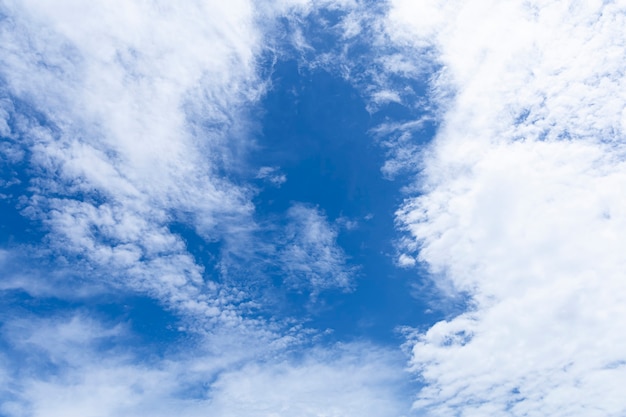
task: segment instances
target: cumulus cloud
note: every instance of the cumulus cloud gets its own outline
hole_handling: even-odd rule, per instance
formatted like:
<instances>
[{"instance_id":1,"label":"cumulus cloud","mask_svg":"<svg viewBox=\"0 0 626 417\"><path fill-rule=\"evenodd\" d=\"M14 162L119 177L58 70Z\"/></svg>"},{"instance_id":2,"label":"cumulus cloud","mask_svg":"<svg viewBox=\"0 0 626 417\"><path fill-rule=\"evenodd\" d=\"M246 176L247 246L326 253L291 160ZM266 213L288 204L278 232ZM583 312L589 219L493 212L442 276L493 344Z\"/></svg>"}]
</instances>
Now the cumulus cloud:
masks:
<instances>
[{"instance_id":1,"label":"cumulus cloud","mask_svg":"<svg viewBox=\"0 0 626 417\"><path fill-rule=\"evenodd\" d=\"M402 253L399 257L397 262L400 267L412 267L416 265L416 261L415 258L408 255L404 253Z\"/></svg>"},{"instance_id":2,"label":"cumulus cloud","mask_svg":"<svg viewBox=\"0 0 626 417\"><path fill-rule=\"evenodd\" d=\"M430 415L606 416L624 414L626 402L615 389L624 383L624 300L623 272L626 259L623 254L624 198L620 193L626 179L624 113L625 103L624 6L614 2L438 2L412 2L397 0L392 2L386 25L390 38L419 50L434 49L443 68L433 82L442 125L433 144L420 156L419 196L409 198L397 213L398 224L407 232L404 247L428 267L442 288L469 296L469 311L414 335L411 364L426 383L414 405Z\"/></svg>"}]
</instances>

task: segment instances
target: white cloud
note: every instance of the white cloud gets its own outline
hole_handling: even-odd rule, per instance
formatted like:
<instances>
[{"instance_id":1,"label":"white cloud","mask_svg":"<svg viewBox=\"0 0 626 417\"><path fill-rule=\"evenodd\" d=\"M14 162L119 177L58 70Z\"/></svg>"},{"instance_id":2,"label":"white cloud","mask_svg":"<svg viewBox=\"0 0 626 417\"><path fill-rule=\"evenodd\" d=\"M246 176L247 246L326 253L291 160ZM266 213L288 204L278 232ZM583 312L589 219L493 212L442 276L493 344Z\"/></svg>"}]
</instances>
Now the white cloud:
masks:
<instances>
[{"instance_id":1,"label":"white cloud","mask_svg":"<svg viewBox=\"0 0 626 417\"><path fill-rule=\"evenodd\" d=\"M288 180L287 179L286 175L280 172L280 168L276 167L269 167L265 166L260 168L256 176L257 179L261 179L265 180L269 182L275 186L279 187Z\"/></svg>"},{"instance_id":2,"label":"white cloud","mask_svg":"<svg viewBox=\"0 0 626 417\"><path fill-rule=\"evenodd\" d=\"M287 212L288 221L282 246L279 250L279 258L287 276L287 284L296 288L305 288L310 289L314 298L320 292L328 289L337 288L348 291L353 287L353 268L347 265L347 257L336 241L338 232L328 221L325 216L318 208L296 203Z\"/></svg>"},{"instance_id":3,"label":"white cloud","mask_svg":"<svg viewBox=\"0 0 626 417\"><path fill-rule=\"evenodd\" d=\"M217 415L232 416L346 416L399 416L411 405L402 396L402 363L396 353L364 344L349 344L311 350L297 360L275 355L262 361L242 365L237 362L237 355L246 350L246 345L240 345L235 349L217 356L189 344L181 351L162 359L154 357L139 362L124 338L130 336L117 328L110 328L84 315L77 315L59 319L23 320L4 329L5 339L19 352L28 354L23 363L5 367L6 363L0 362L0 375L5 372L10 392L1 392L0 412L9 417L26 416L40 417L69 416L168 416L174 413L187 416ZM46 365L47 361L65 366L57 369L53 366L41 373L33 364ZM47 339L49 334L55 334L53 344ZM14 372L16 366L21 366L20 372Z\"/></svg>"},{"instance_id":4,"label":"white cloud","mask_svg":"<svg viewBox=\"0 0 626 417\"><path fill-rule=\"evenodd\" d=\"M359 221L345 216L341 216L335 219L335 224L339 226L341 228L346 230L347 231L352 231L358 229L360 226ZM367 220L369 219L364 219Z\"/></svg>"},{"instance_id":5,"label":"white cloud","mask_svg":"<svg viewBox=\"0 0 626 417\"><path fill-rule=\"evenodd\" d=\"M432 146L418 157L423 170L419 184L422 194L408 199L396 215L408 234L405 244L408 251L417 252L441 286L469 295L470 310L414 336L412 365L426 383L414 405L430 415L495 416L622 415L626 410L626 399L615 389L625 383L626 339L621 329L625 326L623 273L626 259L621 249L626 243L621 232L626 223L625 198L620 192L626 185L624 110L626 103L624 12L619 2L437 2L410 2L394 0L386 25L392 39L419 49L435 48L443 69L433 80L436 88L434 95L441 109L442 126Z\"/></svg>"},{"instance_id":6,"label":"white cloud","mask_svg":"<svg viewBox=\"0 0 626 417\"><path fill-rule=\"evenodd\" d=\"M49 231L48 242L57 255L73 258L94 278L148 292L177 308L194 310L193 314L214 316L217 290L212 283L204 284L203 269L188 252L182 239L168 229L170 223L184 217L203 236L214 240L232 224L251 223L251 192L220 177L217 172L233 163L231 152L247 142L246 121L239 110L257 100L265 85L256 77L256 59L262 35L252 3L241 0L226 4L197 2L184 6L139 2L92 2L88 5L69 0L58 2L4 2L0 54L4 63L0 72L8 97L22 103L18 108L4 100L2 118L13 122L11 137L29 156L30 194L24 213L44 223ZM2 132L10 127L5 121Z\"/></svg>"},{"instance_id":7,"label":"white cloud","mask_svg":"<svg viewBox=\"0 0 626 417\"><path fill-rule=\"evenodd\" d=\"M392 179L403 173L415 173L420 167L423 151L423 145L416 142L415 138L419 136L424 129L426 122L432 122L432 116L424 116L418 120L407 122L391 122L383 123L370 131L380 142L381 147L385 149L387 154L387 158L384 164L381 168L381 172L388 178Z\"/></svg>"},{"instance_id":8,"label":"white cloud","mask_svg":"<svg viewBox=\"0 0 626 417\"><path fill-rule=\"evenodd\" d=\"M554 409L547 414L558 415L576 407L597 407L610 415L619 409L603 408L611 394L611 387L622 378L623 370L611 366L626 359L619 349L626 341L621 331L626 293L623 289L621 272L625 262L620 249L624 243L618 231L624 225L623 198L613 191L625 186L626 174L622 163L611 166L596 147L582 144L536 143L495 149L475 167L473 179L464 185L468 190L430 193L406 206L400 216L413 235L422 239L421 260L427 262L434 273L442 273L452 281L455 289L471 294L474 310L447 323L440 323L423 335L414 348L414 364L433 384L433 390L446 387L441 396L426 388L421 394L427 399L419 404L443 401L471 410L464 402L485 401L501 412L513 401L521 399L513 411L547 407L546 397L552 398ZM552 397L561 389L580 390L587 394L564 398ZM592 387L597 375L604 375L605 391ZM461 333L470 337L471 341L460 343L453 340ZM466 380L485 381L466 387ZM511 395L512 390L519 390L521 395Z\"/></svg>"},{"instance_id":9,"label":"white cloud","mask_svg":"<svg viewBox=\"0 0 626 417\"><path fill-rule=\"evenodd\" d=\"M387 90L381 90L372 94L372 99L374 103L379 104L385 104L394 102L397 103L401 103L402 101L400 96L397 91Z\"/></svg>"},{"instance_id":10,"label":"white cloud","mask_svg":"<svg viewBox=\"0 0 626 417\"><path fill-rule=\"evenodd\" d=\"M416 262L415 258L404 253L401 253L399 257L397 262L400 267L412 267L416 265Z\"/></svg>"},{"instance_id":11,"label":"white cloud","mask_svg":"<svg viewBox=\"0 0 626 417\"><path fill-rule=\"evenodd\" d=\"M303 360L296 363L287 361L274 364L253 365L236 372L225 374L215 384L215 406L221 415L272 416L289 416L293 415L306 416L398 416L405 412L404 401L398 398L400 371L389 352L373 349L370 345L343 345L329 350L316 350L309 353Z\"/></svg>"}]
</instances>

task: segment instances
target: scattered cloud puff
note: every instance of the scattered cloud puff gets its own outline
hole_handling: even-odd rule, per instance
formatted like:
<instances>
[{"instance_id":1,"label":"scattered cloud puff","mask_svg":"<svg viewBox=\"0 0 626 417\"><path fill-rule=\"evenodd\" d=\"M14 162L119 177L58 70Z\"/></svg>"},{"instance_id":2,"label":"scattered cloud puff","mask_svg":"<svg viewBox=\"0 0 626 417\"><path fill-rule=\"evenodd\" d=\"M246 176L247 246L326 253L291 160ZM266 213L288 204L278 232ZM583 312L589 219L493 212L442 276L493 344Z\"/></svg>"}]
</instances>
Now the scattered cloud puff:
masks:
<instances>
[{"instance_id":1,"label":"scattered cloud puff","mask_svg":"<svg viewBox=\"0 0 626 417\"><path fill-rule=\"evenodd\" d=\"M397 91L386 90L382 90L376 92L372 94L372 99L374 103L379 104L385 104L394 102L395 103L402 103L401 98Z\"/></svg>"},{"instance_id":2,"label":"scattered cloud puff","mask_svg":"<svg viewBox=\"0 0 626 417\"><path fill-rule=\"evenodd\" d=\"M433 121L433 116L423 116L417 120L406 122L389 122L380 124L371 130L371 134L378 140L382 148L386 150L387 158L381 168L382 173L387 179L392 179L396 178L402 174L415 174L421 165L424 145L417 142L415 138L417 137L424 131L426 124Z\"/></svg>"},{"instance_id":3,"label":"scattered cloud puff","mask_svg":"<svg viewBox=\"0 0 626 417\"><path fill-rule=\"evenodd\" d=\"M352 231L358 229L360 225L358 220L349 218L344 216L339 216L341 217L336 218L335 223L340 227L346 230L347 231ZM367 220L369 219L364 219Z\"/></svg>"},{"instance_id":4,"label":"scattered cloud puff","mask_svg":"<svg viewBox=\"0 0 626 417\"><path fill-rule=\"evenodd\" d=\"M321 291L334 288L350 291L353 286L354 268L349 266L347 256L336 241L338 233L335 226L329 223L326 217L319 208L302 204L295 204L287 212L288 223L285 230L284 243L278 254L287 276L287 283L296 288L308 288L314 298Z\"/></svg>"},{"instance_id":5,"label":"scattered cloud puff","mask_svg":"<svg viewBox=\"0 0 626 417\"><path fill-rule=\"evenodd\" d=\"M416 262L415 258L404 253L402 253L398 258L397 262L400 267L404 267L404 268L416 266Z\"/></svg>"},{"instance_id":6,"label":"scattered cloud puff","mask_svg":"<svg viewBox=\"0 0 626 417\"><path fill-rule=\"evenodd\" d=\"M626 185L624 110L625 106L624 5L616 2L453 2L392 0L387 23L388 35L397 42L412 44L416 50L434 48L442 66L439 76L433 78L442 124L434 142L420 157L419 196L408 198L396 217L406 233L406 252L418 252L418 260L428 267L441 288L469 295L469 311L413 335L411 365L426 383L413 406L430 416L513 416L620 415L626 412L626 401L616 387L624 385L625 308L623 230L626 220L623 190Z\"/></svg>"},{"instance_id":7,"label":"scattered cloud puff","mask_svg":"<svg viewBox=\"0 0 626 417\"><path fill-rule=\"evenodd\" d=\"M258 172L256 176L257 179L262 179L268 182L277 187L279 187L287 181L287 176L280 172L280 168L276 167L261 167Z\"/></svg>"}]
</instances>

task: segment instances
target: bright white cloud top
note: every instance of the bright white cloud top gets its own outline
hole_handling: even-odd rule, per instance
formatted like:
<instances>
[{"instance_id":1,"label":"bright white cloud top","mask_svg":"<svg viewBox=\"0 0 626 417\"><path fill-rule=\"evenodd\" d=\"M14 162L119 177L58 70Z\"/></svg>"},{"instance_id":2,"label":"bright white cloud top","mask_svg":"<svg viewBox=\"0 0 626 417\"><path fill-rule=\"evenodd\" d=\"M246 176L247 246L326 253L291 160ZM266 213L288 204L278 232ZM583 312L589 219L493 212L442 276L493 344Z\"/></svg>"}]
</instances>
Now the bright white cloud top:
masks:
<instances>
[{"instance_id":1,"label":"bright white cloud top","mask_svg":"<svg viewBox=\"0 0 626 417\"><path fill-rule=\"evenodd\" d=\"M624 4L596 2L520 2L414 3L397 1L390 11L389 30L403 41L434 48L444 69L433 87L452 96L443 102L442 127L425 155L420 185L424 194L406 201L397 218L415 240L406 240L438 280L451 281L453 289L468 295L469 311L415 336L411 363L428 384L414 405L433 415L616 416L625 412L626 400L618 391L626 380L624 323L626 289L624 278L624 228L626 196L625 111Z\"/></svg>"},{"instance_id":2,"label":"bright white cloud top","mask_svg":"<svg viewBox=\"0 0 626 417\"><path fill-rule=\"evenodd\" d=\"M1 177L0 301L8 307L0 316L0 416L200 416L620 416L626 414L626 333L626 237L626 60L626 3L593 1L361 1L203 2L17 1L0 1L0 135ZM412 304L422 313L392 315ZM424 290L411 300L411 287Z\"/></svg>"}]
</instances>

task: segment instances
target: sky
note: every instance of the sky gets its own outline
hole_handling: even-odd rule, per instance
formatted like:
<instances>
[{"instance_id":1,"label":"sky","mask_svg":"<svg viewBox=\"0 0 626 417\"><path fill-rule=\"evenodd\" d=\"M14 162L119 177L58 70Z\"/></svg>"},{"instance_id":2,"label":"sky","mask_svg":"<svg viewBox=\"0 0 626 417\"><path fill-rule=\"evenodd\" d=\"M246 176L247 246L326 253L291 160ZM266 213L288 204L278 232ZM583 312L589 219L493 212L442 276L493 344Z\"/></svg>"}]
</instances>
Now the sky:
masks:
<instances>
[{"instance_id":1,"label":"sky","mask_svg":"<svg viewBox=\"0 0 626 417\"><path fill-rule=\"evenodd\" d=\"M0 0L0 417L216 416L225 417L358 417L624 416L626 407L626 265L626 1L510 0L419 0L250 0L169 2L158 0Z\"/></svg>"}]
</instances>

